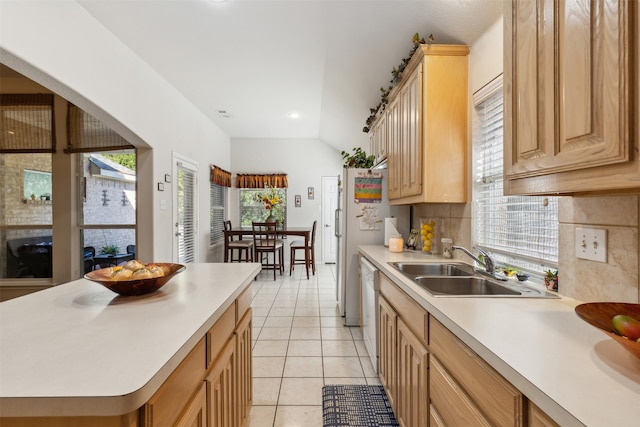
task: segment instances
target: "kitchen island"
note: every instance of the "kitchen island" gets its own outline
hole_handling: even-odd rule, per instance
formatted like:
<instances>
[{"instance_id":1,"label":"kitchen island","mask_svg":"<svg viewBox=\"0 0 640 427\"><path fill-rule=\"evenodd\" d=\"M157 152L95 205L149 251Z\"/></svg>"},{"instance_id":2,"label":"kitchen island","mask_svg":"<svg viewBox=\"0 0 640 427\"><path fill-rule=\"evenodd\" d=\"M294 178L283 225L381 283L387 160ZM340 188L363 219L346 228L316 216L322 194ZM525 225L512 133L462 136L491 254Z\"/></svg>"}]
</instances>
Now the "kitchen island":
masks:
<instances>
[{"instance_id":1,"label":"kitchen island","mask_svg":"<svg viewBox=\"0 0 640 427\"><path fill-rule=\"evenodd\" d=\"M476 298L434 297L387 263L392 262L441 262L462 261L439 258L418 252L390 253L387 247L372 246L359 246L360 253L373 263L389 281L427 312L429 327L444 328L469 348L524 396L524 404L532 403L561 426L627 426L640 424L640 361L612 339L583 321L575 314L574 307L582 302L564 297L557 299L505 298L496 297ZM434 352L433 331L430 342L427 338L427 349ZM523 425L550 425L536 424L530 419ZM445 365L452 360L441 358ZM485 388L485 395L491 391Z\"/></svg>"},{"instance_id":2,"label":"kitchen island","mask_svg":"<svg viewBox=\"0 0 640 427\"><path fill-rule=\"evenodd\" d=\"M260 269L258 263L224 264L190 264L157 292L137 297L121 297L98 284L82 279L0 303L0 426L19 425L30 417L40 417L37 425L71 425L64 420L74 420L74 425L164 425L157 409L162 402L164 388L171 392L170 400L191 405L191 400L210 388L218 355L223 356L227 348L233 353L243 353L244 362L249 362L248 381L250 406L251 282ZM179 413L163 415L165 424L173 424ZM207 407L216 407L207 402L200 413L206 423ZM194 386L180 381L193 377ZM238 374L233 382L248 380ZM180 375L171 375L180 370Z\"/></svg>"}]
</instances>

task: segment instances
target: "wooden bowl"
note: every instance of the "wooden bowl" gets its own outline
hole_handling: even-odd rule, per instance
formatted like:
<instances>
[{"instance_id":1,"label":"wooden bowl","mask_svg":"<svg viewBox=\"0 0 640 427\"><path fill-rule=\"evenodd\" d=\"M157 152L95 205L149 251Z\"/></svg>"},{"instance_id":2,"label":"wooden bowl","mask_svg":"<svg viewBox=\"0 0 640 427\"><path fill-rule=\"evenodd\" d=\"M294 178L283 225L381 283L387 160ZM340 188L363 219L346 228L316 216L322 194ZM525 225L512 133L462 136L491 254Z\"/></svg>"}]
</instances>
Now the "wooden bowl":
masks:
<instances>
[{"instance_id":1,"label":"wooden bowl","mask_svg":"<svg viewBox=\"0 0 640 427\"><path fill-rule=\"evenodd\" d=\"M626 303L610 303L603 302L599 303L587 303L576 306L575 311L581 319L604 332L637 357L640 358L640 343L617 334L612 325L612 319L615 315L622 314L640 320L640 304Z\"/></svg>"},{"instance_id":2,"label":"wooden bowl","mask_svg":"<svg viewBox=\"0 0 640 427\"><path fill-rule=\"evenodd\" d=\"M92 271L84 275L84 278L100 284L112 291L124 296L132 296L148 294L156 291L166 284L172 277L186 269L185 265L170 263L152 263L162 268L167 272L163 276L151 278L127 280L114 280L110 279L111 272L113 271L113 267Z\"/></svg>"}]
</instances>

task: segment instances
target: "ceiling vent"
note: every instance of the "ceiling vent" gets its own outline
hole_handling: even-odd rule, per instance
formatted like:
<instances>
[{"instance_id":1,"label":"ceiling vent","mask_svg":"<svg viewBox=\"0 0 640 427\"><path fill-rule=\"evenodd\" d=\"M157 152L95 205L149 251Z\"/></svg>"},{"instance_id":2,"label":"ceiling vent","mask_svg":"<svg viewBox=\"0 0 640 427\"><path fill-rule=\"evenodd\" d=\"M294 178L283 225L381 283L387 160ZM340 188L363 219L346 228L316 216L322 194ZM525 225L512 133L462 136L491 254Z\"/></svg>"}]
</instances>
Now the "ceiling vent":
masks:
<instances>
[{"instance_id":1,"label":"ceiling vent","mask_svg":"<svg viewBox=\"0 0 640 427\"><path fill-rule=\"evenodd\" d=\"M216 111L218 115L219 116L222 118L230 118L228 111L224 110L218 110Z\"/></svg>"}]
</instances>

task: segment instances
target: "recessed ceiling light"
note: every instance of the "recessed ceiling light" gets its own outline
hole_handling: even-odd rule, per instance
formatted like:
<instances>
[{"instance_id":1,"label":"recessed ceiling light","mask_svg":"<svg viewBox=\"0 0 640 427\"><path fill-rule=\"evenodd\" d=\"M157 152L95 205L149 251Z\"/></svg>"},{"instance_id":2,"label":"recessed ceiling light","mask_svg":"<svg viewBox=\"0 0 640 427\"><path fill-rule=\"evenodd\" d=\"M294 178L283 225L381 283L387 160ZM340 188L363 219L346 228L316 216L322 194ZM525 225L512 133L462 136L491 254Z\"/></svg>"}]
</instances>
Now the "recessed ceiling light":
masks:
<instances>
[{"instance_id":1,"label":"recessed ceiling light","mask_svg":"<svg viewBox=\"0 0 640 427\"><path fill-rule=\"evenodd\" d=\"M292 112L287 115L292 119L296 119L300 117L300 114L296 112Z\"/></svg>"}]
</instances>

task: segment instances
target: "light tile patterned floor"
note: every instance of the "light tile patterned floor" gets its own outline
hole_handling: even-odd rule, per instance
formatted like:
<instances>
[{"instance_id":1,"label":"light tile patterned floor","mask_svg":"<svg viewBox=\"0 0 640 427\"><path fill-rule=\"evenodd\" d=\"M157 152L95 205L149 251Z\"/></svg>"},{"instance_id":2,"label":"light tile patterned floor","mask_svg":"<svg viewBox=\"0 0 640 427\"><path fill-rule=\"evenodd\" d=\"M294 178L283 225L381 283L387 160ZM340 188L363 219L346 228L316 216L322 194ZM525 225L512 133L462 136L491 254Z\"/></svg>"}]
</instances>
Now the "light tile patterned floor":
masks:
<instances>
[{"instance_id":1,"label":"light tile patterned floor","mask_svg":"<svg viewBox=\"0 0 640 427\"><path fill-rule=\"evenodd\" d=\"M291 277L287 272L273 281L270 272L261 273L253 285L253 388L254 405L250 416L249 427L311 427L322 426L322 386L329 384L379 384L379 380L372 367L358 327L344 327L344 320L338 313L336 297L335 265L317 265L316 275L307 280L305 270L299 266Z\"/></svg>"}]
</instances>

